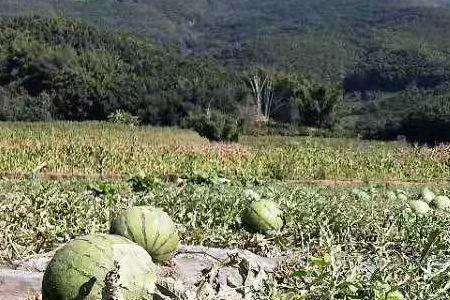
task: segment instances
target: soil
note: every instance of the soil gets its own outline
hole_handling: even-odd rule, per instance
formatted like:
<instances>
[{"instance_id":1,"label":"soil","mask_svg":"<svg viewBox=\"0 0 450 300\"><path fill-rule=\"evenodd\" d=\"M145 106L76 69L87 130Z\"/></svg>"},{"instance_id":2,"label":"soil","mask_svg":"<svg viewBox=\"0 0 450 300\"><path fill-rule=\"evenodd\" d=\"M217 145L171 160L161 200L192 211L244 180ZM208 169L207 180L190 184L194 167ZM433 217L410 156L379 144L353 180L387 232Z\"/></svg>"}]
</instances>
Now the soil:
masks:
<instances>
[{"instance_id":1,"label":"soil","mask_svg":"<svg viewBox=\"0 0 450 300\"><path fill-rule=\"evenodd\" d=\"M259 256L246 250L239 250L211 248L196 246L180 246L179 250L170 263L159 267L158 275L159 281L164 281L170 285L174 285L178 291L188 295L193 295L198 288L198 284L205 276L205 271L216 270L213 289L215 294L230 295L220 299L248 299L243 295L238 293L238 289L229 287L229 282L245 282L246 278L239 266L224 263L232 257L239 257L247 262L246 266L250 265L257 266L261 275L272 272L289 257L285 255L270 258ZM55 251L16 262L10 268L0 268L0 300L19 300L40 299L40 291L43 274L47 265ZM167 299L192 299L190 298L178 298L174 295L169 295Z\"/></svg>"}]
</instances>

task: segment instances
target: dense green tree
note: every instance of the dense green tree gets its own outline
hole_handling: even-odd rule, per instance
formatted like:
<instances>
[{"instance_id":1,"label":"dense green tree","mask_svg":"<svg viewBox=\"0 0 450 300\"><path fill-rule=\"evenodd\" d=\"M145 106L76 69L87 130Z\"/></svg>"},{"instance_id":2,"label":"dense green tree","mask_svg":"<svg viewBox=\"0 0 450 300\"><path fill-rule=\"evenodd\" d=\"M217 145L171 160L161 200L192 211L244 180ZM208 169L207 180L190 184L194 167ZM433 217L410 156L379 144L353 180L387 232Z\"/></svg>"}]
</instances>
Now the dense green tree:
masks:
<instances>
[{"instance_id":1,"label":"dense green tree","mask_svg":"<svg viewBox=\"0 0 450 300\"><path fill-rule=\"evenodd\" d=\"M450 96L442 97L431 99L427 102L424 102L407 115L401 122L400 132L405 135L408 140L412 142L425 143L433 145L440 143L446 143L450 142Z\"/></svg>"},{"instance_id":2,"label":"dense green tree","mask_svg":"<svg viewBox=\"0 0 450 300\"><path fill-rule=\"evenodd\" d=\"M292 123L296 123L299 125L315 127L326 127L332 125L334 121L334 114L337 106L342 100L342 90L337 87L320 84L297 74L279 74L275 76L274 85L274 98L278 100L274 102L279 110L274 113L274 118L278 120Z\"/></svg>"},{"instance_id":3,"label":"dense green tree","mask_svg":"<svg viewBox=\"0 0 450 300\"><path fill-rule=\"evenodd\" d=\"M238 75L227 71L211 60L203 59L183 58L170 49L152 45L148 42L124 34L105 31L83 23L58 17L49 19L38 17L18 17L0 22L0 85L7 90L13 90L11 106L21 106L19 99L25 99L28 107L43 94L50 100L45 118L49 115L57 119L80 120L101 120L117 110L122 109L140 117L145 123L165 125L179 124L192 109L209 107L231 114L238 110L239 103L246 93L245 88ZM3 118L14 119L28 119L23 116L17 117L18 110L3 110ZM42 114L34 114L33 120ZM8 111L15 113L8 116Z\"/></svg>"},{"instance_id":4,"label":"dense green tree","mask_svg":"<svg viewBox=\"0 0 450 300\"><path fill-rule=\"evenodd\" d=\"M446 34L450 24L447 9L424 8L420 4L412 9L410 0L395 2L382 0L369 5L369 1L349 1L345 7L337 2L320 0L320 17L316 5L310 1L289 1L279 10L273 1L251 2L246 0L221 3L215 1L195 1L187 7L179 1L141 0L132 8L129 2L91 1L79 5L85 9L103 7L127 8L129 13L141 5L164 11L174 9L170 16L177 19L171 33L177 36L178 45L153 43L146 39L119 32L101 29L91 24L59 17L28 17L0 18L0 120L39 120L58 119L81 120L103 120L119 109L140 118L144 124L177 125L196 112L212 111L238 120L244 110L253 111L247 71L256 65L271 73L270 101L263 104L271 119L285 129L295 126L332 127L342 129L344 133L359 134L368 138L392 139L405 133L411 141L422 135L422 128L431 128L432 124L445 124L445 118L434 113L443 103L438 102L450 95L450 56L447 50L450 46ZM299 7L310 13L302 19L308 26L295 25ZM104 11L112 23L123 29L137 27L130 24L117 24L111 11ZM73 11L74 1L63 0L60 7ZM437 131L429 134L431 140L447 139ZM414 110L426 103L434 103L435 109ZM211 15L222 18L226 25L218 27ZM233 10L239 7L239 15L226 14L227 7ZM214 10L210 14L199 13L212 5ZM154 39L160 34L156 28L151 34ZM37 0L37 7L49 0ZM191 25L180 30L184 21ZM251 17L250 11L264 18ZM335 86L343 86L345 95ZM138 34L146 33L149 28L144 28ZM217 62L227 63L226 68ZM337 14L343 18L331 18Z\"/></svg>"},{"instance_id":5,"label":"dense green tree","mask_svg":"<svg viewBox=\"0 0 450 300\"><path fill-rule=\"evenodd\" d=\"M443 57L434 57L430 54L420 52L411 50L379 50L367 55L366 59L359 64L355 69L355 71L347 76L344 81L344 87L348 92L359 91L364 92L377 90L389 92L398 92L413 87L426 89L433 88L449 81L450 77L450 65L449 60Z\"/></svg>"}]
</instances>

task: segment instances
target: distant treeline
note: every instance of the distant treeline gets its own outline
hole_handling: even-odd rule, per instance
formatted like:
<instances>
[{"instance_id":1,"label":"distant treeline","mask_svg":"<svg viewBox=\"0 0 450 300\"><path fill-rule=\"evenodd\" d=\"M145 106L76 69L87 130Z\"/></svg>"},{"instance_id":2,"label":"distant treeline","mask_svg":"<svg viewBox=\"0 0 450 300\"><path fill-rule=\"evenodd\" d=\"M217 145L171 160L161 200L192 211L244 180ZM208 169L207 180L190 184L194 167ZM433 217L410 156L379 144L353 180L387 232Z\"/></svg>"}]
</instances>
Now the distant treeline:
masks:
<instances>
[{"instance_id":1,"label":"distant treeline","mask_svg":"<svg viewBox=\"0 0 450 300\"><path fill-rule=\"evenodd\" d=\"M123 33L109 32L77 21L61 18L17 17L0 22L0 120L49 120L54 119L77 120L103 120L116 111L121 110L137 116L146 124L165 125L180 125L189 114L204 114L208 111L217 111L225 115L242 118L252 118L255 105L249 81L254 72L228 71L210 58L182 58L173 48L157 46ZM291 109L298 111L299 104L292 108L296 91L313 83L295 74L276 75L277 80L274 92L277 98L271 106L278 106L273 118L306 125L325 125L324 121L309 120L310 115L301 119L289 117ZM315 84L314 89L327 88ZM285 112L282 116L279 112L282 107Z\"/></svg>"},{"instance_id":2,"label":"distant treeline","mask_svg":"<svg viewBox=\"0 0 450 300\"><path fill-rule=\"evenodd\" d=\"M112 114L120 110L137 116L144 124L193 126L202 130L215 131L213 122L222 124L222 130L230 131L228 124L234 123L234 130L242 130L250 126L255 119L270 120L269 125L296 133L303 127L319 128L335 135L360 135L370 138L392 139L405 134L409 139L423 142L444 141L450 138L448 131L443 129L450 124L447 84L450 76L447 60L429 53L403 50L393 51L374 50L367 61L358 65L340 82L317 82L303 74L269 67L226 68L212 58L181 56L178 50L169 45L159 46L128 34L100 29L82 22L63 18L16 17L1 20L0 25L0 120L105 120ZM222 133L214 132L213 136L220 140Z\"/></svg>"}]
</instances>

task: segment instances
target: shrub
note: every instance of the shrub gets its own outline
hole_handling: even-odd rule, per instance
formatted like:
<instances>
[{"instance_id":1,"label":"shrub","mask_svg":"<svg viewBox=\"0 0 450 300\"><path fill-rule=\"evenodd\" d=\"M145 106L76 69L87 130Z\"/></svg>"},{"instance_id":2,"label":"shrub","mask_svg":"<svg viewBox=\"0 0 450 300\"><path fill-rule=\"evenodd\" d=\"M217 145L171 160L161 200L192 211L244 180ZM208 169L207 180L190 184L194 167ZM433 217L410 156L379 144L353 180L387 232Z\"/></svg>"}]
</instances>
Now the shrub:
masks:
<instances>
[{"instance_id":1,"label":"shrub","mask_svg":"<svg viewBox=\"0 0 450 300\"><path fill-rule=\"evenodd\" d=\"M161 181L157 178L141 173L134 176L128 180L129 183L133 192L147 192L157 187L161 184Z\"/></svg>"},{"instance_id":2,"label":"shrub","mask_svg":"<svg viewBox=\"0 0 450 300\"><path fill-rule=\"evenodd\" d=\"M108 122L118 124L132 125L134 126L139 125L140 121L139 117L134 116L130 113L122 110L117 110L109 115L108 116Z\"/></svg>"},{"instance_id":3,"label":"shrub","mask_svg":"<svg viewBox=\"0 0 450 300\"><path fill-rule=\"evenodd\" d=\"M237 142L242 128L241 122L219 112L215 111L211 111L207 113L200 113L198 112L190 114L186 119L184 123L184 127L190 128L196 131L201 136L206 138L211 141Z\"/></svg>"}]
</instances>

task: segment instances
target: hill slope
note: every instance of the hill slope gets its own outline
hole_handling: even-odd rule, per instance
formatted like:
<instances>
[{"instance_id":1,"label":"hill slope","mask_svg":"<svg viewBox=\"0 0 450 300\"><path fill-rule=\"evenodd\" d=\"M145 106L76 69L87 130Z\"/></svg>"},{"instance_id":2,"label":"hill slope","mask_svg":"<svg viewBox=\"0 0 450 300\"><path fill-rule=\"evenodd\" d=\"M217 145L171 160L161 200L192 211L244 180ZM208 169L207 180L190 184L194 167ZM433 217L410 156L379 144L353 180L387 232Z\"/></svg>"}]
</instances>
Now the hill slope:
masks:
<instances>
[{"instance_id":1,"label":"hill slope","mask_svg":"<svg viewBox=\"0 0 450 300\"><path fill-rule=\"evenodd\" d=\"M17 17L11 19L0 21L0 120L44 120L49 119L92 120L106 119L108 115L120 109L137 115L146 123L165 125L178 124L190 111L204 107L217 108L230 114L236 112L240 92L235 82L235 77L213 62L181 57L169 48L157 46L128 35L99 29L91 25L65 18Z\"/></svg>"},{"instance_id":2,"label":"hill slope","mask_svg":"<svg viewBox=\"0 0 450 300\"><path fill-rule=\"evenodd\" d=\"M64 15L115 30L127 31L150 40L155 44L175 44L183 56L212 56L233 70L246 70L255 65L271 66L279 70L305 74L321 81L341 83L344 88L346 101L339 115L341 125L348 131L362 133L365 137L393 138L410 130L416 135L418 119L423 119L431 131L435 128L445 128L450 122L448 102L450 89L450 0L263 0L257 1L239 0L4 0L0 2L0 17L23 15ZM230 113L238 111L236 97L246 80L239 77L238 90L233 87L234 78L222 87L222 79L228 76L210 66L196 65L205 83L199 84L189 72L191 65L178 64L179 57L158 59L162 53L148 53L145 59L151 61L156 58L161 68L148 67L149 74L137 73L138 79L129 77L126 70L121 70L124 80L116 84L117 76L111 76L110 89L101 90L98 106L103 109L106 103L110 109L103 110L101 117L105 118L121 99L134 99L126 109L137 113L150 123L170 124L184 116L195 106L208 107L210 101ZM15 75L6 81L8 94L15 93L16 83L33 95L23 78ZM116 54L108 44L92 57L93 61L101 60L100 66L109 62L104 58ZM86 98L90 106L91 102L84 89L80 89L69 104ZM0 43L0 56L5 56L5 62L14 55ZM52 50L61 52L58 41L45 41ZM56 24L49 35L58 36L59 27L65 24ZM83 59L77 58L83 73L93 73L82 64ZM182 86L186 76L189 83L186 90L179 91L176 87ZM126 66L139 71L141 61ZM26 71L34 71L35 63L40 63L40 56ZM34 31L32 38L40 42L41 36ZM86 119L86 115L80 114L69 118ZM99 116L95 106L92 115ZM71 74L71 65L64 70ZM436 117L441 126L434 126ZM151 78L158 78L156 85ZM129 95L123 95L123 91L128 91ZM23 31L17 26L16 32ZM119 60L124 58L119 52ZM70 78L64 82L71 84ZM430 136L428 131L422 135ZM92 89L86 84L87 91ZM86 107L83 101L79 105Z\"/></svg>"},{"instance_id":3,"label":"hill slope","mask_svg":"<svg viewBox=\"0 0 450 300\"><path fill-rule=\"evenodd\" d=\"M101 0L63 0L59 1L47 0L3 0L0 6L1 15L34 14L63 14L93 22L106 27L129 31L162 42L174 42L179 44L181 51L185 54L211 54L225 62L235 66L254 64L266 64L289 69L300 70L322 79L336 79L341 77L370 51L376 48L399 48L412 50L423 49L446 55L450 45L447 33L450 29L450 5L448 0L402 0L398 1L384 0L371 1L351 0L286 0L282 1L264 0L257 1L243 0Z\"/></svg>"}]
</instances>

